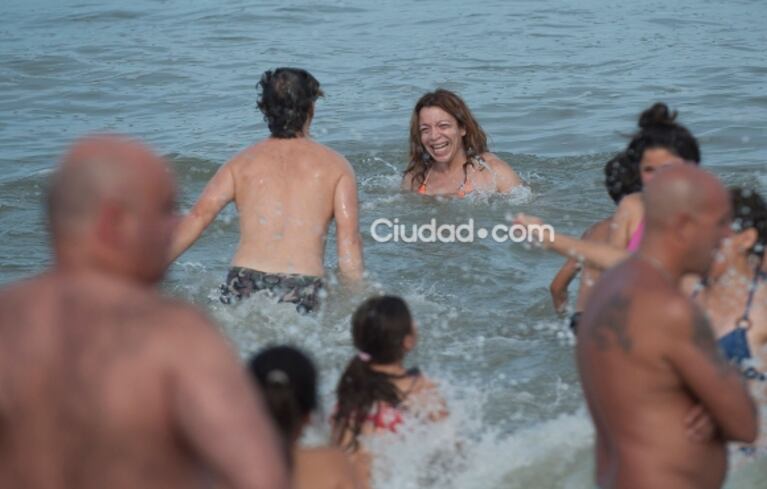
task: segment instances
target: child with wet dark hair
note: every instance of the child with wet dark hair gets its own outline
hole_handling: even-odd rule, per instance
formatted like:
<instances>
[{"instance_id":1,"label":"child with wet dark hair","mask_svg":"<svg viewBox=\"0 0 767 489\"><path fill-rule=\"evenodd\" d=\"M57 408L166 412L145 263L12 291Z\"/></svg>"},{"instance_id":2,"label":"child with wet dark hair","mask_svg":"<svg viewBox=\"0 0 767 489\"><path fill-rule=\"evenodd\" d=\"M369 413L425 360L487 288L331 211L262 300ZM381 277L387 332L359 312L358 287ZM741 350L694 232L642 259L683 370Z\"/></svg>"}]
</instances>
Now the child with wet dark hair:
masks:
<instances>
[{"instance_id":1,"label":"child with wet dark hair","mask_svg":"<svg viewBox=\"0 0 767 489\"><path fill-rule=\"evenodd\" d=\"M251 359L248 364L250 374L261 390L269 411L283 439L286 457L292 470L293 489L355 489L363 487L357 482L352 465L345 454L339 449L331 447L305 448L299 446L299 441L317 406L317 373L313 363L303 352L288 346L277 346L263 350Z\"/></svg>"},{"instance_id":2,"label":"child with wet dark hair","mask_svg":"<svg viewBox=\"0 0 767 489\"><path fill-rule=\"evenodd\" d=\"M575 306L575 312L571 315L569 325L574 333L592 287L596 284L601 272L600 270L585 264L580 263L577 259L570 257L562 266L550 284L550 291L555 309L559 314L563 312L567 302L567 287L582 269L580 286ZM641 190L638 172L631 163L624 152L620 152L607 162L604 168L605 186L610 197L617 206L625 196ZM608 241L612 219L608 217L590 226L581 236L582 241L605 243Z\"/></svg>"},{"instance_id":3,"label":"child with wet dark hair","mask_svg":"<svg viewBox=\"0 0 767 489\"><path fill-rule=\"evenodd\" d=\"M353 454L360 476L369 479L370 456L360 444L361 437L383 433L397 433L410 420L435 421L447 416L446 405L435 384L416 368L406 369L404 363L406 355L416 347L417 331L406 303L400 297L384 295L370 298L360 305L352 317L352 339L357 352L348 364L339 381L337 388L337 408L332 418L334 442L348 452Z\"/></svg>"}]
</instances>

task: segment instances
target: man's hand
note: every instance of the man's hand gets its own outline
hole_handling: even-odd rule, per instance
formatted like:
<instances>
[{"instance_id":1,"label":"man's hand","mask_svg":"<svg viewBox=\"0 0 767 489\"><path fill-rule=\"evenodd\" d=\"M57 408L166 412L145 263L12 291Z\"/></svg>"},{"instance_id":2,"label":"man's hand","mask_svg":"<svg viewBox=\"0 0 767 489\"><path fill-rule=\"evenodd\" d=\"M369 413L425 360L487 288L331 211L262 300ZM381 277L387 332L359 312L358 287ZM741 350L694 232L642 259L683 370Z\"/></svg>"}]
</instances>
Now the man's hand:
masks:
<instances>
[{"instance_id":1,"label":"man's hand","mask_svg":"<svg viewBox=\"0 0 767 489\"><path fill-rule=\"evenodd\" d=\"M688 413L685 419L685 426L688 438L695 443L705 443L711 440L715 437L717 430L715 423L709 414L701 404L696 404Z\"/></svg>"}]
</instances>

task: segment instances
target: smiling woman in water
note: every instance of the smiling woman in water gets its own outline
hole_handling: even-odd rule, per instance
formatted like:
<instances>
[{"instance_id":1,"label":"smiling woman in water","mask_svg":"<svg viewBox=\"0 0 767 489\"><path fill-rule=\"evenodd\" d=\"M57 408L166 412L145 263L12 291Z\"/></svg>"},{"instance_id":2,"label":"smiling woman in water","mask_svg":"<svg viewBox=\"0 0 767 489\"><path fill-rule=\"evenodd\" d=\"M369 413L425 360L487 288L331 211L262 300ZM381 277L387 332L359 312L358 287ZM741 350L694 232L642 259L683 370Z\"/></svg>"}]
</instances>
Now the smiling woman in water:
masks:
<instances>
[{"instance_id":1,"label":"smiling woman in water","mask_svg":"<svg viewBox=\"0 0 767 489\"><path fill-rule=\"evenodd\" d=\"M507 163L488 151L486 135L463 100L456 94L444 89L437 89L422 96L415 106L410 122L410 160L403 177L402 189L426 195L446 195L462 197L474 191L487 193L507 192L523 183L519 176Z\"/></svg>"}]
</instances>

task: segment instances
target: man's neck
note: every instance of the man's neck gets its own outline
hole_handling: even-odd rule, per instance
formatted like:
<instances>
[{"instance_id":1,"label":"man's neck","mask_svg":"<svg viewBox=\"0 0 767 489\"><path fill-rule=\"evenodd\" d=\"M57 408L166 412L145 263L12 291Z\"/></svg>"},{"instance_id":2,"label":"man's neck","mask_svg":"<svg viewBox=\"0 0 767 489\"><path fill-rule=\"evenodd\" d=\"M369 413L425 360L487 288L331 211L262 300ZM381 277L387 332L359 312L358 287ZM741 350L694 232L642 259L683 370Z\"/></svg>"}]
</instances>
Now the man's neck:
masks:
<instances>
[{"instance_id":1,"label":"man's neck","mask_svg":"<svg viewBox=\"0 0 767 489\"><path fill-rule=\"evenodd\" d=\"M642 260L649 264L667 279L674 284L679 284L681 277L689 272L684 268L682 256L678 256L677 249L670 243L665 243L660 240L646 234L636 254L637 258Z\"/></svg>"}]
</instances>

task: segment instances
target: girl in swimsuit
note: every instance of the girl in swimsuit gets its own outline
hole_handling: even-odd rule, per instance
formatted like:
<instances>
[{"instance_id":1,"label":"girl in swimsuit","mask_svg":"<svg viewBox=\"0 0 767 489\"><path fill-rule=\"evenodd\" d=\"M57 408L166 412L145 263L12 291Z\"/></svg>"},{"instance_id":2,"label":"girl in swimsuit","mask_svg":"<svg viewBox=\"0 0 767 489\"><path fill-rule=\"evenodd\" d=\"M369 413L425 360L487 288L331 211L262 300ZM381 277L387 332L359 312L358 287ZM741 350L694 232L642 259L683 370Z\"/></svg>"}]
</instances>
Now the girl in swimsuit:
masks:
<instances>
[{"instance_id":1,"label":"girl in swimsuit","mask_svg":"<svg viewBox=\"0 0 767 489\"><path fill-rule=\"evenodd\" d=\"M300 447L298 442L305 427L309 422L312 412L317 408L317 373L312 361L299 350L286 346L279 346L266 349L251 358L248 364L249 373L262 394L275 425L282 436L287 460L291 469L293 489L360 489L364 487L356 477L353 466L347 455L335 447L316 447L310 448Z\"/></svg>"},{"instance_id":2,"label":"girl in swimsuit","mask_svg":"<svg viewBox=\"0 0 767 489\"><path fill-rule=\"evenodd\" d=\"M369 480L372 457L361 444L363 436L374 436L379 433L398 433L407 419L420 419L426 421L435 421L447 415L445 404L434 383L416 369L406 369L403 364L406 354L416 346L417 332L406 303L400 297L390 296L372 297L360 305L352 317L352 334L354 346L358 351L348 364L339 381L337 388L337 406L332 418L334 442L353 456L360 477L364 480Z\"/></svg>"},{"instance_id":3,"label":"girl in swimsuit","mask_svg":"<svg viewBox=\"0 0 767 489\"><path fill-rule=\"evenodd\" d=\"M507 192L523 182L507 163L488 151L486 135L463 100L454 93L442 88L421 97L414 108L410 124L410 161L404 173L402 184L402 189L426 195L445 195L462 197L476 190L486 192Z\"/></svg>"}]
</instances>

